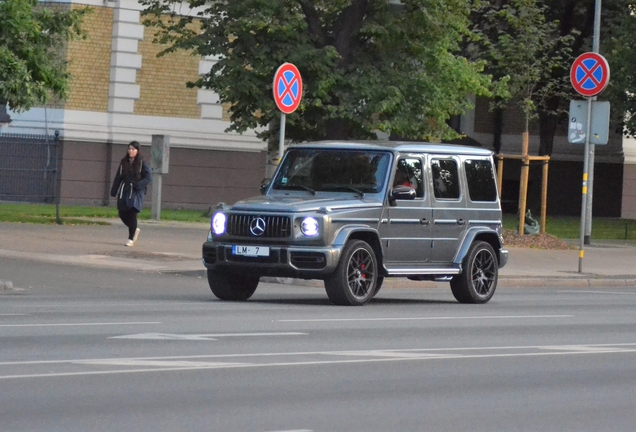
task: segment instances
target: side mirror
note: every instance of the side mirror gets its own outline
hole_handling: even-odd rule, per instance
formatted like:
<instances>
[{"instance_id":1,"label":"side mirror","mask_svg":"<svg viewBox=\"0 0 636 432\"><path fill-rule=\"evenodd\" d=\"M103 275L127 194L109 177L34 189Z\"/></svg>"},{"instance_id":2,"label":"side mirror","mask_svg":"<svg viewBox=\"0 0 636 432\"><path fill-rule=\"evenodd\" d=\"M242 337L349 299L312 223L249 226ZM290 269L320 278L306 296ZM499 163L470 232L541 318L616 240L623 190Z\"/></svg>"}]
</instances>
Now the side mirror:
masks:
<instances>
[{"instance_id":1,"label":"side mirror","mask_svg":"<svg viewBox=\"0 0 636 432\"><path fill-rule=\"evenodd\" d=\"M264 195L271 182L271 178L266 178L261 181L260 190L261 195Z\"/></svg>"},{"instance_id":2,"label":"side mirror","mask_svg":"<svg viewBox=\"0 0 636 432\"><path fill-rule=\"evenodd\" d=\"M417 194L415 189L411 187L405 186L397 186L391 190L390 194L390 198L393 203L396 200L414 200Z\"/></svg>"}]
</instances>

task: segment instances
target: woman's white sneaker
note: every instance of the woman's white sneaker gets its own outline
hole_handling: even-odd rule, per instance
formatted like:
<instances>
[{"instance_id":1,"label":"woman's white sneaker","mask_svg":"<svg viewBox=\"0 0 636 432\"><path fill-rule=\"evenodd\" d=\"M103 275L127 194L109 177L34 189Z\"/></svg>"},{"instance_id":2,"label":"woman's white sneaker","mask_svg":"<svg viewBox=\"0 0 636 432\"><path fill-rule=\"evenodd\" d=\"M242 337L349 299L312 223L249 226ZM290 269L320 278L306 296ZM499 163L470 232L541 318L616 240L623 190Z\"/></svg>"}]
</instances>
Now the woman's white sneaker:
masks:
<instances>
[{"instance_id":1,"label":"woman's white sneaker","mask_svg":"<svg viewBox=\"0 0 636 432\"><path fill-rule=\"evenodd\" d=\"M140 233L140 229L138 227L135 232L134 236L132 240L133 243L136 242Z\"/></svg>"},{"instance_id":2,"label":"woman's white sneaker","mask_svg":"<svg viewBox=\"0 0 636 432\"><path fill-rule=\"evenodd\" d=\"M128 246L132 246L134 245L134 241L129 239L129 241L128 239L125 245Z\"/></svg>"}]
</instances>

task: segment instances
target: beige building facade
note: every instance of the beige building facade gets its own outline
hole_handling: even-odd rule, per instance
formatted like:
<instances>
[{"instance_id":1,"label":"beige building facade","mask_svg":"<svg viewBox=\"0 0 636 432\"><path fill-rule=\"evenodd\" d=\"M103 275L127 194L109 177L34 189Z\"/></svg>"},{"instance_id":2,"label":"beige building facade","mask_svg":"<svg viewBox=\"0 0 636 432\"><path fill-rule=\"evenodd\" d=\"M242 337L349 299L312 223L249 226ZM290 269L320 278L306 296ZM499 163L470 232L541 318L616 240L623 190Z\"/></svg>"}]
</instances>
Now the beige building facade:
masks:
<instances>
[{"instance_id":1,"label":"beige building facade","mask_svg":"<svg viewBox=\"0 0 636 432\"><path fill-rule=\"evenodd\" d=\"M62 146L59 189L60 202L64 204L114 204L108 195L112 178L128 142L135 139L142 144L142 153L149 160L152 135L168 135L171 145L169 172L162 177L162 206L166 208L208 208L220 201L231 202L258 193L258 185L267 172L266 145L251 132L240 134L224 132L230 125L228 116L215 92L187 87L186 83L209 71L216 59L199 57L183 51L157 57L161 47L153 43L153 29L142 26L141 5L135 0L53 0L61 6L72 8L89 6L94 10L85 18L84 27L88 35L87 39L70 41L65 51L72 80L67 101L34 108L25 113L11 113L12 124L2 126L2 133L43 134L59 130ZM594 212L602 216L636 218L636 140L613 136L608 144L595 148ZM567 125L563 125L557 132L550 164L548 214L576 214L580 212L581 177L584 146L567 143ZM474 110L461 117L459 131L487 148L492 148L494 122L485 99L476 99ZM504 113L501 153L511 155L520 153L523 118L513 108ZM504 196L513 201L518 198L519 165L512 162L504 170ZM537 212L538 170L531 167L530 204ZM530 143L530 154L538 154L539 142L537 131L532 129ZM150 192L146 204L150 205Z\"/></svg>"},{"instance_id":2,"label":"beige building facade","mask_svg":"<svg viewBox=\"0 0 636 432\"><path fill-rule=\"evenodd\" d=\"M258 186L265 173L267 146L252 133L237 134L224 132L230 125L227 113L219 103L218 96L211 91L185 87L186 83L207 72L214 63L214 59L200 58L184 51L156 57L161 48L153 43L153 30L142 25L141 6L136 0L72 0L58 2L61 6L72 8L90 6L93 12L85 18L83 29L87 32L87 39L70 41L65 52L71 79L67 101L31 109L23 113L10 112L12 123L2 126L2 133L31 134L51 134L58 130L61 143L59 194L61 204L113 204L107 193L120 159L124 156L127 143L135 139L142 144L142 154L149 160L152 135L167 135L170 142L169 172L162 177L162 208L207 208L221 201L229 202L258 193ZM150 192L146 204L150 205Z\"/></svg>"}]
</instances>

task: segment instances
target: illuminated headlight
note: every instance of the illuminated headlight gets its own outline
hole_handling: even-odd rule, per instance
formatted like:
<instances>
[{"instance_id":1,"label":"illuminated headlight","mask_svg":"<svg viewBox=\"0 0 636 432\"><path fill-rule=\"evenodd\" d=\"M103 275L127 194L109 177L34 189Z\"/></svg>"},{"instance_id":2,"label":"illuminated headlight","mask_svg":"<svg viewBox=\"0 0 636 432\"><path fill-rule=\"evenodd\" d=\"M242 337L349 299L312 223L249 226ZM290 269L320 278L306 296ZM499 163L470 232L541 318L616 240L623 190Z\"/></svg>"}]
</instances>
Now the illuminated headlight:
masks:
<instances>
[{"instance_id":1,"label":"illuminated headlight","mask_svg":"<svg viewBox=\"0 0 636 432\"><path fill-rule=\"evenodd\" d=\"M307 217L302 221L301 226L301 231L305 236L310 237L316 237L319 233L319 226L318 222L315 218L311 217Z\"/></svg>"},{"instance_id":2,"label":"illuminated headlight","mask_svg":"<svg viewBox=\"0 0 636 432\"><path fill-rule=\"evenodd\" d=\"M211 226L212 231L217 235L220 235L224 233L226 228L226 215L223 213L215 213L212 219Z\"/></svg>"}]
</instances>

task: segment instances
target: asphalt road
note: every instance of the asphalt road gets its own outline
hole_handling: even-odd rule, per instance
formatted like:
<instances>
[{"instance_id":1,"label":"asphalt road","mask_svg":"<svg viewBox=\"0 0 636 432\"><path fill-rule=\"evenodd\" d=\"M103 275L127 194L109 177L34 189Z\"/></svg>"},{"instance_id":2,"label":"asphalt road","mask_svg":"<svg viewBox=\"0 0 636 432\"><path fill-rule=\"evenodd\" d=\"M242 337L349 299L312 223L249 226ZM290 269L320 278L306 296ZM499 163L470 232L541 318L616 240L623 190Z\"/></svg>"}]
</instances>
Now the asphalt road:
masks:
<instances>
[{"instance_id":1,"label":"asphalt road","mask_svg":"<svg viewBox=\"0 0 636 432\"><path fill-rule=\"evenodd\" d=\"M217 302L202 278L180 274L144 273L1 259L0 274L21 290L0 293L0 431L191 431L256 432L295 431L634 431L636 414L636 287L498 289L492 301L482 306L456 304L446 284L426 289L383 289L371 303L361 308L331 306L323 289L263 283L248 303Z\"/></svg>"}]
</instances>

